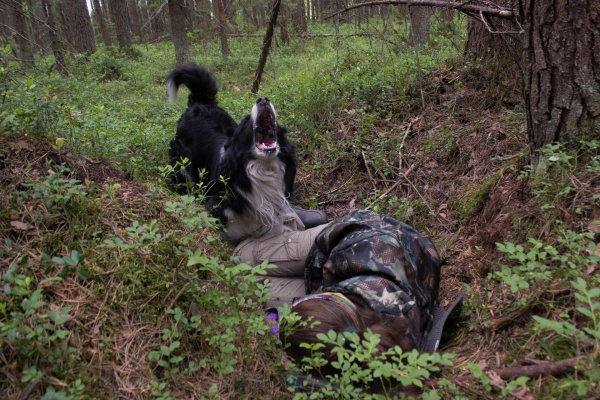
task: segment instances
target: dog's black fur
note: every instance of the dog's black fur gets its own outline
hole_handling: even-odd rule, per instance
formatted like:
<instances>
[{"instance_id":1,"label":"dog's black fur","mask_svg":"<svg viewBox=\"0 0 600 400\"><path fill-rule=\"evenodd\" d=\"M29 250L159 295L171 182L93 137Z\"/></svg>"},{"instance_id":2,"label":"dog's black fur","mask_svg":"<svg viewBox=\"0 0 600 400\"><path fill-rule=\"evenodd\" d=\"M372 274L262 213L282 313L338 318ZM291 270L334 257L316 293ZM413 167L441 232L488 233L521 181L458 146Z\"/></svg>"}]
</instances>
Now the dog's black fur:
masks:
<instances>
[{"instance_id":1,"label":"dog's black fur","mask_svg":"<svg viewBox=\"0 0 600 400\"><path fill-rule=\"evenodd\" d=\"M166 80L170 99L174 99L179 86L183 84L189 88L188 107L178 122L176 137L169 145L170 162L173 167L184 157L190 160L190 165L175 172L172 178L174 184L198 183L202 180L208 209L225 224L233 240L239 239L246 234L252 234L253 224L269 226L277 222L278 209L289 207L287 200L291 195L296 172L295 146L287 139L287 130L276 122L276 111L267 98L259 98L253 107L251 114L242 119L239 125L216 102L217 86L211 72L196 64L187 64L173 70ZM275 203L258 213L256 209L269 202ZM234 220L244 227L233 227ZM202 177L198 171L206 171ZM267 216L271 212L276 215ZM225 177L225 182L220 177Z\"/></svg>"}]
</instances>

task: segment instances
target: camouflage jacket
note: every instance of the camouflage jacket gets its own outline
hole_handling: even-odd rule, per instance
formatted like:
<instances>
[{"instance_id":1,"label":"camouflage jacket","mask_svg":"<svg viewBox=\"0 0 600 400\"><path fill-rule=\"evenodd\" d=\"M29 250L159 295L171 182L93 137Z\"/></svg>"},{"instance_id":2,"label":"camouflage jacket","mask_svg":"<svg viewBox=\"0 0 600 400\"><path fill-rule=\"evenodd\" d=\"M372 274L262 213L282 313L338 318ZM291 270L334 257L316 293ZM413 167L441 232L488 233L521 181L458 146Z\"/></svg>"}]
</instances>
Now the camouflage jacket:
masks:
<instances>
[{"instance_id":1,"label":"camouflage jacket","mask_svg":"<svg viewBox=\"0 0 600 400\"><path fill-rule=\"evenodd\" d=\"M318 235L307 259L305 270L305 280L307 293L313 293L325 290L357 295L364 299L374 311L392 316L405 316L420 326L421 332L413 332L413 336L420 336L424 334L432 320L434 308L437 304L440 275L440 262L433 242L419 233L412 227L395 219L364 210L356 210L333 222Z\"/></svg>"}]
</instances>

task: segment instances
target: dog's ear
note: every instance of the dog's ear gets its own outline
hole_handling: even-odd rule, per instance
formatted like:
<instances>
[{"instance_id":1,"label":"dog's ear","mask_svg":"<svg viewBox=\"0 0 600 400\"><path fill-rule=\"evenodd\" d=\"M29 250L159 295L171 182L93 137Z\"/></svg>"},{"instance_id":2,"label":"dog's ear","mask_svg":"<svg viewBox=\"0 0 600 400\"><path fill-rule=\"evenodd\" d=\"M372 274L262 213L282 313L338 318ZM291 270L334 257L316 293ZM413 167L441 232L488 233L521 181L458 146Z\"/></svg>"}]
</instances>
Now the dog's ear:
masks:
<instances>
[{"instance_id":1,"label":"dog's ear","mask_svg":"<svg viewBox=\"0 0 600 400\"><path fill-rule=\"evenodd\" d=\"M251 128L251 119L250 115L247 115L241 120L236 130L236 133L241 132L243 132L249 125Z\"/></svg>"},{"instance_id":2,"label":"dog's ear","mask_svg":"<svg viewBox=\"0 0 600 400\"><path fill-rule=\"evenodd\" d=\"M254 140L252 122L250 116L246 116L240 123L237 127L234 134L232 138L232 143L236 143L243 148L250 148Z\"/></svg>"},{"instance_id":3,"label":"dog's ear","mask_svg":"<svg viewBox=\"0 0 600 400\"><path fill-rule=\"evenodd\" d=\"M288 130L287 127L277 124L277 133L278 139L281 143L282 140L286 140L287 142L287 134Z\"/></svg>"}]
</instances>

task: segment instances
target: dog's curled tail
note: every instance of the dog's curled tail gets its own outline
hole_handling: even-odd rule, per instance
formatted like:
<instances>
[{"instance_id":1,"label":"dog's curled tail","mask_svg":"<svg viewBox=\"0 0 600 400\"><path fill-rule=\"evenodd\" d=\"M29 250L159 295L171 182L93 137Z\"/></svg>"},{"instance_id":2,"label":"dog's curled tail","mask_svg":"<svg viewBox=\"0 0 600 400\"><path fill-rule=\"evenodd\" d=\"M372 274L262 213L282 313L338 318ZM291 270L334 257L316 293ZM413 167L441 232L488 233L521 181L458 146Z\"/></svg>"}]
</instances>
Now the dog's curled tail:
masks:
<instances>
[{"instance_id":1,"label":"dog's curled tail","mask_svg":"<svg viewBox=\"0 0 600 400\"><path fill-rule=\"evenodd\" d=\"M188 105L195 103L211 104L216 102L217 84L213 75L203 66L193 63L189 63L178 67L173 70L168 77L166 82L169 101L174 102L176 98L178 87L183 84L190 90L190 94L188 98Z\"/></svg>"}]
</instances>

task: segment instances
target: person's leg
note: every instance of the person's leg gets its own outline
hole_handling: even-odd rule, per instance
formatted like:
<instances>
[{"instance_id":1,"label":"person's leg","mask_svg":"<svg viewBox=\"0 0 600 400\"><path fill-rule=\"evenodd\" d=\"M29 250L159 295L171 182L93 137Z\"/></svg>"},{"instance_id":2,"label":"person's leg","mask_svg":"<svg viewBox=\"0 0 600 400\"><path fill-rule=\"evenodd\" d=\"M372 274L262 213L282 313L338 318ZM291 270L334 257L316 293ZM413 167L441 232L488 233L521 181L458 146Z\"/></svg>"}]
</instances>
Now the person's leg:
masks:
<instances>
[{"instance_id":1,"label":"person's leg","mask_svg":"<svg viewBox=\"0 0 600 400\"><path fill-rule=\"evenodd\" d=\"M250 238L243 241L235 248L234 255L239 256L241 261L252 265L256 265L268 260L278 267L267 271L267 276L282 277L302 277L304 274L304 267L306 259L316 237L328 224L324 224L313 228L302 231L292 231L274 235L268 235L258 238Z\"/></svg>"},{"instance_id":2,"label":"person's leg","mask_svg":"<svg viewBox=\"0 0 600 400\"><path fill-rule=\"evenodd\" d=\"M271 282L272 297L266 304L265 308L277 308L284 304L292 305L291 304L294 298L304 296L305 294L305 286L303 277L287 277L283 278L279 277L270 277L266 278Z\"/></svg>"}]
</instances>

